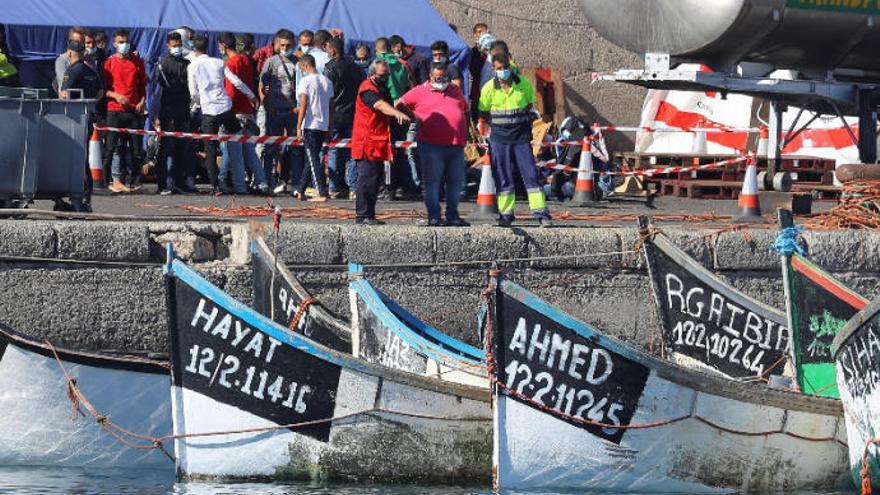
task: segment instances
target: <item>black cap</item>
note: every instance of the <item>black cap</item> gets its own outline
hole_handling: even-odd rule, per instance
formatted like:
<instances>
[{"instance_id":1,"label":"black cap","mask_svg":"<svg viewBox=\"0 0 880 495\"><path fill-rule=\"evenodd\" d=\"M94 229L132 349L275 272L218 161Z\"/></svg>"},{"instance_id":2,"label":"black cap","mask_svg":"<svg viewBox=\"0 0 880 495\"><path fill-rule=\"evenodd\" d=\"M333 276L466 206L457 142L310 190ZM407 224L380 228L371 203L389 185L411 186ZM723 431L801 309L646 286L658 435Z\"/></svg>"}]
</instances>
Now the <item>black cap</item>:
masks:
<instances>
[{"instance_id":1,"label":"black cap","mask_svg":"<svg viewBox=\"0 0 880 495\"><path fill-rule=\"evenodd\" d=\"M85 52L85 44L81 41L69 40L67 48L71 51L79 53Z\"/></svg>"}]
</instances>

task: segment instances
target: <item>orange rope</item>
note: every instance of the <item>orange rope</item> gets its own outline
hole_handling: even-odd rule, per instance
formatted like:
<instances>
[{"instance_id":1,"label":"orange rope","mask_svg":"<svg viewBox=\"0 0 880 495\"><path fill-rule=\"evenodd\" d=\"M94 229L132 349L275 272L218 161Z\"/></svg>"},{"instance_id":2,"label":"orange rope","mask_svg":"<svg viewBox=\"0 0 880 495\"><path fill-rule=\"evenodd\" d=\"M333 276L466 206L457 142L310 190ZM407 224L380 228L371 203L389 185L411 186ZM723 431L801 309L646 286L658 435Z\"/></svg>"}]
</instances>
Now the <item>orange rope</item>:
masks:
<instances>
[{"instance_id":1,"label":"orange rope","mask_svg":"<svg viewBox=\"0 0 880 495\"><path fill-rule=\"evenodd\" d=\"M847 229L880 230L880 180L862 180L845 183L842 188L841 198L837 206L826 212L811 217L805 223L806 227L813 230L832 230Z\"/></svg>"},{"instance_id":2,"label":"orange rope","mask_svg":"<svg viewBox=\"0 0 880 495\"><path fill-rule=\"evenodd\" d=\"M311 304L318 303L318 299L312 296L311 296L302 301L302 302L298 307L296 312L294 316L289 325L289 329L296 330L298 326L300 321L306 312L306 311Z\"/></svg>"}]
</instances>

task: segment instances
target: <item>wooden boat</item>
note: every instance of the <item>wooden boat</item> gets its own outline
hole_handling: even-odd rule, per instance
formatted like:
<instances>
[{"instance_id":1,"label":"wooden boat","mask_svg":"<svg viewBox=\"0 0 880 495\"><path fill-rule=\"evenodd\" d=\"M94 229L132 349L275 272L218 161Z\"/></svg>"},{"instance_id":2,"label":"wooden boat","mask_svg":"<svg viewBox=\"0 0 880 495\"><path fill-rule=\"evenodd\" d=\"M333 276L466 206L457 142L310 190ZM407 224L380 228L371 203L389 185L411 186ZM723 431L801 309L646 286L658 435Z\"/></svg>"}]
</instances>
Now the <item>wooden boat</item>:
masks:
<instances>
[{"instance_id":1,"label":"wooden boat","mask_svg":"<svg viewBox=\"0 0 880 495\"><path fill-rule=\"evenodd\" d=\"M832 340L846 322L867 305L868 301L797 252L782 254L783 285L785 290L788 326L792 329L794 366L799 387L804 394L839 397L836 381L836 369L831 351ZM795 235L793 230L793 220L790 211L779 209L781 232L790 232Z\"/></svg>"},{"instance_id":2,"label":"wooden boat","mask_svg":"<svg viewBox=\"0 0 880 495\"><path fill-rule=\"evenodd\" d=\"M730 378L754 379L758 377L766 378L770 375L783 376L786 358L791 354L792 339L785 314L754 299L737 290L705 268L661 234L647 235L649 226L646 217L639 217L639 228L645 234L644 253L661 330L661 342L664 354L674 362L687 366L703 368Z\"/></svg>"},{"instance_id":3,"label":"wooden boat","mask_svg":"<svg viewBox=\"0 0 880 495\"><path fill-rule=\"evenodd\" d=\"M415 374L435 377L443 380L483 387L488 387L488 380L484 362L484 354L482 350L447 335L421 321L371 284L364 276L361 265L351 264L349 268L349 287L352 321L352 344L359 357L369 362Z\"/></svg>"},{"instance_id":4,"label":"wooden boat","mask_svg":"<svg viewBox=\"0 0 880 495\"><path fill-rule=\"evenodd\" d=\"M676 365L637 350L609 337L555 308L508 280L495 278L490 301L492 320L487 332L493 354L486 357L492 371L495 420L494 460L495 488L500 491L535 490L553 491L588 490L594 493L621 492L718 493L819 489L848 481L841 402L753 384L747 384Z\"/></svg>"},{"instance_id":5,"label":"wooden boat","mask_svg":"<svg viewBox=\"0 0 880 495\"><path fill-rule=\"evenodd\" d=\"M835 337L832 343L832 351L837 367L837 384L845 412L847 437L849 444L849 456L853 477L865 487L869 483L875 490L880 489L880 461L878 461L878 447L876 443L880 429L880 299L875 299L847 322Z\"/></svg>"},{"instance_id":6,"label":"wooden boat","mask_svg":"<svg viewBox=\"0 0 880 495\"><path fill-rule=\"evenodd\" d=\"M251 244L251 252L253 276L253 299L254 309L283 326L299 333L322 345L343 353L351 353L351 332L349 326L328 310L301 285L297 279L284 263L278 262L262 237L256 237Z\"/></svg>"},{"instance_id":7,"label":"wooden boat","mask_svg":"<svg viewBox=\"0 0 880 495\"><path fill-rule=\"evenodd\" d=\"M178 473L183 478L260 479L304 478L370 480L389 482L484 482L490 478L492 425L488 391L377 366L333 350L285 328L230 297L173 256L169 246L169 261L165 268L168 299L171 351L174 434Z\"/></svg>"},{"instance_id":8,"label":"wooden boat","mask_svg":"<svg viewBox=\"0 0 880 495\"><path fill-rule=\"evenodd\" d=\"M73 379L77 388L94 408L114 424L131 431L157 437L171 432L170 376L168 362L141 357L64 349L35 341L4 326L0 326L0 429L0 465L9 465L172 469L174 463L160 451L126 446L100 425L84 403L74 410L69 394L67 376ZM144 444L140 440L128 437L133 443Z\"/></svg>"}]
</instances>

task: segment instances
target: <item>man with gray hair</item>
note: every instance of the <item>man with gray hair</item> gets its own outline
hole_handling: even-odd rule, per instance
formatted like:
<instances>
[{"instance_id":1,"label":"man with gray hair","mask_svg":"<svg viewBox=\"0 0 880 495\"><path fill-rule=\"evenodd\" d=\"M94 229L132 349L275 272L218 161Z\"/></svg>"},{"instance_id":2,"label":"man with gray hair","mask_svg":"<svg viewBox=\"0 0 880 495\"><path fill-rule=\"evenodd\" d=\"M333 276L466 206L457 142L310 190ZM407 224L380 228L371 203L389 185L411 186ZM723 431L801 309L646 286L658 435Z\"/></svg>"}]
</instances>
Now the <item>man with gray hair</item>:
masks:
<instances>
[{"instance_id":1,"label":"man with gray hair","mask_svg":"<svg viewBox=\"0 0 880 495\"><path fill-rule=\"evenodd\" d=\"M408 124L410 117L392 107L392 100L388 85L389 68L387 62L378 58L372 62L369 69L369 77L360 84L356 100L351 147L351 156L357 163L358 178L356 188L356 224L379 225L384 223L376 219L375 207L385 162L392 159L390 116L399 125Z\"/></svg>"}]
</instances>

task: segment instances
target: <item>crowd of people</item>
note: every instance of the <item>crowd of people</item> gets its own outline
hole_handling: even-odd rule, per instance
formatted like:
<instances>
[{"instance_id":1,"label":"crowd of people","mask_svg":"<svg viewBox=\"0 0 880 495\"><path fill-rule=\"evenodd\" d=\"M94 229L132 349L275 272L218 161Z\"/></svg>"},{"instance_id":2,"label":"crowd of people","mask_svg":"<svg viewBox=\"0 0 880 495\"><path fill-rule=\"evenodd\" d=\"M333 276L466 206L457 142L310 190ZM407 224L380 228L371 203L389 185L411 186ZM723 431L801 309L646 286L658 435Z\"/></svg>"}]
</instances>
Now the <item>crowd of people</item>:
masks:
<instances>
[{"instance_id":1,"label":"crowd of people","mask_svg":"<svg viewBox=\"0 0 880 495\"><path fill-rule=\"evenodd\" d=\"M184 26L166 34L166 47L151 80L127 30L118 28L108 39L103 31L74 27L69 30L67 50L56 59L56 88L62 99L75 94L100 100L93 120L100 126L141 129L145 126L148 85L155 84L161 89L151 126L157 130L227 134L297 137L299 145L284 146L161 137L144 149L140 135L105 132L103 162L110 192L125 195L139 189L144 175L151 172L143 164L152 163L160 195L197 193L196 175L206 175L212 194L291 195L305 201L323 202L332 199L355 199L357 224L379 224L375 209L377 200L425 200L428 226L466 226L457 209L467 177L479 174L479 165L469 170L465 147L482 138L487 144L497 191L500 225L509 226L514 220L516 177L521 177L532 214L543 226L551 223L545 195L546 178L536 166L531 142L536 119L534 86L520 72L506 44L489 33L488 25L474 25L467 84L461 68L450 60L449 44L441 39L431 44L429 59L398 35L377 38L372 46L358 45L350 57L345 50L344 34L338 29L299 32L281 28L266 46L257 47L252 34L220 33L213 47L206 36ZM351 139L350 148L325 146L334 139ZM416 148L393 147L394 141L416 141ZM468 158L480 157L470 148Z\"/></svg>"}]
</instances>

